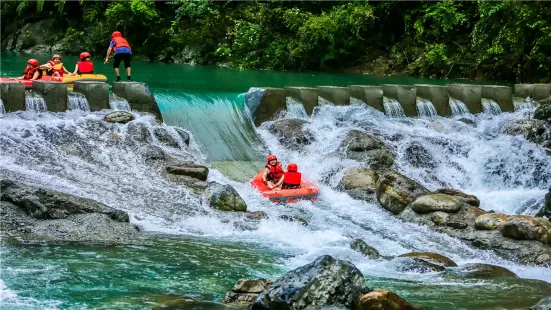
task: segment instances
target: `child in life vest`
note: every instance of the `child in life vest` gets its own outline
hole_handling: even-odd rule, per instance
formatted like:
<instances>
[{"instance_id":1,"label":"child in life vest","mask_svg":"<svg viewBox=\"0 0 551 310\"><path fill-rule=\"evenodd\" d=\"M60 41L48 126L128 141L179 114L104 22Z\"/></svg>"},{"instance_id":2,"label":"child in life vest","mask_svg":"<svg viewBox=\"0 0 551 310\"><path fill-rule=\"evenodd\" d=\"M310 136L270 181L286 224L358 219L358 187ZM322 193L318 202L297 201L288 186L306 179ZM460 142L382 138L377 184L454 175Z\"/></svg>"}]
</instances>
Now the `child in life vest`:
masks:
<instances>
[{"instance_id":1,"label":"child in life vest","mask_svg":"<svg viewBox=\"0 0 551 310\"><path fill-rule=\"evenodd\" d=\"M292 163L288 165L287 172L284 173L284 180L282 188L285 189L293 189L300 188L301 186L301 174L298 170L298 166L296 164Z\"/></svg>"},{"instance_id":2,"label":"child in life vest","mask_svg":"<svg viewBox=\"0 0 551 310\"><path fill-rule=\"evenodd\" d=\"M47 75L54 77L63 77L64 73L71 77L71 73L66 69L61 61L61 57L59 54L55 54L52 56L52 60L48 61L47 63L41 66L42 69L46 69Z\"/></svg>"},{"instance_id":3,"label":"child in life vest","mask_svg":"<svg viewBox=\"0 0 551 310\"><path fill-rule=\"evenodd\" d=\"M38 60L34 59L29 59L28 61L22 77L17 78L17 79L22 80L37 80L41 78L42 76L42 71L39 67L38 64Z\"/></svg>"},{"instance_id":4,"label":"child in life vest","mask_svg":"<svg viewBox=\"0 0 551 310\"><path fill-rule=\"evenodd\" d=\"M281 189L282 185L284 181L284 173L286 172L281 163L277 161L277 156L273 155L268 156L263 175L263 181L269 189Z\"/></svg>"},{"instance_id":5,"label":"child in life vest","mask_svg":"<svg viewBox=\"0 0 551 310\"><path fill-rule=\"evenodd\" d=\"M75 75L88 74L93 74L94 70L94 66L91 60L90 61L91 56L90 53L86 52L82 52L80 55L80 61L76 63L75 69L73 73L71 74Z\"/></svg>"}]
</instances>

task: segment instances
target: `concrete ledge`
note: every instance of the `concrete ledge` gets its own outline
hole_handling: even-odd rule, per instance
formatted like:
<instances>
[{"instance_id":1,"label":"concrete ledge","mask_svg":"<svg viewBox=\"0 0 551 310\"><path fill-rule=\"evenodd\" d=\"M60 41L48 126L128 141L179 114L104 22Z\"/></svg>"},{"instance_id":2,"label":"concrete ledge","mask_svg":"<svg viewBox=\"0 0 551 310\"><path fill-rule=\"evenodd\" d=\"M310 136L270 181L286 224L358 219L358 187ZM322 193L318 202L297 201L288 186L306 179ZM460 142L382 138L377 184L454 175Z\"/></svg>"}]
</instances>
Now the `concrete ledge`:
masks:
<instances>
[{"instance_id":1,"label":"concrete ledge","mask_svg":"<svg viewBox=\"0 0 551 310\"><path fill-rule=\"evenodd\" d=\"M416 101L416 87L412 85L403 85L385 84L382 85L383 95L390 98L394 99L398 101L402 107L406 116L411 117L418 115Z\"/></svg>"},{"instance_id":2,"label":"concrete ledge","mask_svg":"<svg viewBox=\"0 0 551 310\"><path fill-rule=\"evenodd\" d=\"M315 106L317 106L318 102L318 91L316 88L302 87L285 87L287 97L291 97L301 102L303 105L308 115L311 115Z\"/></svg>"},{"instance_id":3,"label":"concrete ledge","mask_svg":"<svg viewBox=\"0 0 551 310\"><path fill-rule=\"evenodd\" d=\"M318 86L317 88L318 92L318 96L322 97L322 98L335 104L336 105L350 105L350 91L348 87L323 86Z\"/></svg>"},{"instance_id":4,"label":"concrete ledge","mask_svg":"<svg viewBox=\"0 0 551 310\"><path fill-rule=\"evenodd\" d=\"M156 116L159 120L163 121L162 116L156 101L147 84L139 82L114 82L113 84L112 91L118 96L123 98L127 100L132 110L137 111L150 113Z\"/></svg>"},{"instance_id":5,"label":"concrete ledge","mask_svg":"<svg viewBox=\"0 0 551 310\"><path fill-rule=\"evenodd\" d=\"M551 84L514 84L514 90L515 96L523 98L530 97L535 100L540 100L551 96Z\"/></svg>"},{"instance_id":6,"label":"concrete ledge","mask_svg":"<svg viewBox=\"0 0 551 310\"><path fill-rule=\"evenodd\" d=\"M349 87L350 93L350 97L358 99L362 101L371 107L384 113L383 96L383 92L382 87L378 86L351 85Z\"/></svg>"},{"instance_id":7,"label":"concrete ledge","mask_svg":"<svg viewBox=\"0 0 551 310\"><path fill-rule=\"evenodd\" d=\"M282 88L269 88L259 87L264 89L264 94L260 100L259 106L256 109L253 116L255 125L258 126L264 122L271 120L278 114L282 111L286 109L286 89Z\"/></svg>"},{"instance_id":8,"label":"concrete ledge","mask_svg":"<svg viewBox=\"0 0 551 310\"><path fill-rule=\"evenodd\" d=\"M23 83L15 82L2 82L0 85L0 99L2 99L4 107L6 112L24 111L26 109L25 100L25 86Z\"/></svg>"},{"instance_id":9,"label":"concrete ledge","mask_svg":"<svg viewBox=\"0 0 551 310\"><path fill-rule=\"evenodd\" d=\"M469 109L470 113L474 114L483 112L483 109L481 101L481 86L477 85L459 84L447 84L449 96L462 101Z\"/></svg>"},{"instance_id":10,"label":"concrete ledge","mask_svg":"<svg viewBox=\"0 0 551 310\"><path fill-rule=\"evenodd\" d=\"M42 96L46 102L47 110L50 112L63 112L67 111L68 107L68 96L67 85L62 83L45 81L38 81L34 80L32 84L33 91Z\"/></svg>"},{"instance_id":11,"label":"concrete ledge","mask_svg":"<svg viewBox=\"0 0 551 310\"><path fill-rule=\"evenodd\" d=\"M449 103L449 99L448 88L445 86L432 85L424 84L415 84L416 88L416 94L417 96L431 101L437 112L439 116L451 116L452 112Z\"/></svg>"},{"instance_id":12,"label":"concrete ledge","mask_svg":"<svg viewBox=\"0 0 551 310\"><path fill-rule=\"evenodd\" d=\"M499 106L503 112L514 112L514 107L512 97L512 87L489 85L482 85L481 88L481 97L494 100Z\"/></svg>"},{"instance_id":13,"label":"concrete ledge","mask_svg":"<svg viewBox=\"0 0 551 310\"><path fill-rule=\"evenodd\" d=\"M101 82L83 81L78 81L74 83L73 92L79 92L85 96L92 112L110 108L109 103L109 84Z\"/></svg>"}]
</instances>

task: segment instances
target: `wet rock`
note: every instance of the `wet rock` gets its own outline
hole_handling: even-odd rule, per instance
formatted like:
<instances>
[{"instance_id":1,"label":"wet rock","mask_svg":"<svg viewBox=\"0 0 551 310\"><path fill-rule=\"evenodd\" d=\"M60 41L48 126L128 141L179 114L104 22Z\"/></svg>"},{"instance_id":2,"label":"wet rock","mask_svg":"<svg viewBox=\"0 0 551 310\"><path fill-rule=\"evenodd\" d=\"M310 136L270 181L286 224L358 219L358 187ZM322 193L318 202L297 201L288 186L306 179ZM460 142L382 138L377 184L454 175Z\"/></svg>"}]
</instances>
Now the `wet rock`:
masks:
<instances>
[{"instance_id":1,"label":"wet rock","mask_svg":"<svg viewBox=\"0 0 551 310\"><path fill-rule=\"evenodd\" d=\"M308 223L305 219L295 216L286 215L282 215L278 217L281 219L290 222L298 222L304 226L307 226L308 224Z\"/></svg>"},{"instance_id":2,"label":"wet rock","mask_svg":"<svg viewBox=\"0 0 551 310\"><path fill-rule=\"evenodd\" d=\"M468 227L468 224L464 222L447 221L445 224L448 228L449 227L457 229L464 229Z\"/></svg>"},{"instance_id":3,"label":"wet rock","mask_svg":"<svg viewBox=\"0 0 551 310\"><path fill-rule=\"evenodd\" d=\"M479 207L480 205L480 201L476 196L467 194L458 190L452 189L439 189L435 192L437 193L449 195L465 203L475 207Z\"/></svg>"},{"instance_id":4,"label":"wet rock","mask_svg":"<svg viewBox=\"0 0 551 310\"><path fill-rule=\"evenodd\" d=\"M240 279L234 286L231 291L227 293L223 300L224 303L234 303L251 304L258 296L261 293L268 290L272 285L273 281L268 279Z\"/></svg>"},{"instance_id":5,"label":"wet rock","mask_svg":"<svg viewBox=\"0 0 551 310\"><path fill-rule=\"evenodd\" d=\"M255 220L258 221L269 217L268 216L264 211L255 211L253 212L247 212L245 215L246 218L251 220Z\"/></svg>"},{"instance_id":6,"label":"wet rock","mask_svg":"<svg viewBox=\"0 0 551 310\"><path fill-rule=\"evenodd\" d=\"M437 211L440 211L448 213L454 213L458 212L461 208L462 204L458 200L451 196L443 194L431 194L418 197L412 204L411 202L411 208L416 212L420 214L429 213Z\"/></svg>"},{"instance_id":7,"label":"wet rock","mask_svg":"<svg viewBox=\"0 0 551 310\"><path fill-rule=\"evenodd\" d=\"M320 257L310 264L300 267L287 273L273 283L271 289L266 292L260 294L251 307L252 310L277 309L301 310L311 306L336 305L342 305L348 308L353 308L357 303L362 292L365 287L365 280L363 275L354 265L347 261L338 260L328 255Z\"/></svg>"},{"instance_id":8,"label":"wet rock","mask_svg":"<svg viewBox=\"0 0 551 310\"><path fill-rule=\"evenodd\" d=\"M380 257L380 255L378 251L374 248L365 243L363 240L359 239L354 239L350 245L351 248L359 252L365 256L371 259L376 259Z\"/></svg>"},{"instance_id":9,"label":"wet rock","mask_svg":"<svg viewBox=\"0 0 551 310\"><path fill-rule=\"evenodd\" d=\"M133 115L131 113L124 111L116 111L108 114L104 116L103 120L106 122L112 123L116 123L125 124L135 119Z\"/></svg>"},{"instance_id":10,"label":"wet rock","mask_svg":"<svg viewBox=\"0 0 551 310\"><path fill-rule=\"evenodd\" d=\"M186 164L173 165L166 167L166 171L171 174L178 175L188 176L202 181L206 181L208 177L209 171L207 167L200 165L189 163L184 163Z\"/></svg>"},{"instance_id":11,"label":"wet rock","mask_svg":"<svg viewBox=\"0 0 551 310\"><path fill-rule=\"evenodd\" d=\"M215 209L222 211L230 211L245 212L247 208L246 204L237 191L230 185L224 185L214 182L210 182L207 187L205 191L204 196L207 200L210 206Z\"/></svg>"},{"instance_id":12,"label":"wet rock","mask_svg":"<svg viewBox=\"0 0 551 310\"><path fill-rule=\"evenodd\" d=\"M544 243L551 245L551 222L542 218L518 215L511 215L505 223L501 227L501 232L503 236L519 240L538 240Z\"/></svg>"},{"instance_id":13,"label":"wet rock","mask_svg":"<svg viewBox=\"0 0 551 310\"><path fill-rule=\"evenodd\" d=\"M346 170L345 174L342 180L341 179L341 184L351 197L367 201L376 201L376 194L375 194L377 182L379 178L378 174L375 171L368 168L358 167L354 167Z\"/></svg>"},{"instance_id":14,"label":"wet rock","mask_svg":"<svg viewBox=\"0 0 551 310\"><path fill-rule=\"evenodd\" d=\"M154 129L153 133L158 140L163 144L167 146L175 148L179 148L179 146L178 142L166 129L161 127L158 127Z\"/></svg>"},{"instance_id":15,"label":"wet rock","mask_svg":"<svg viewBox=\"0 0 551 310\"><path fill-rule=\"evenodd\" d=\"M507 215L495 213L488 213L480 216L476 218L475 223L475 228L481 230L491 230L500 229L503 224L508 220L509 216Z\"/></svg>"},{"instance_id":16,"label":"wet rock","mask_svg":"<svg viewBox=\"0 0 551 310\"><path fill-rule=\"evenodd\" d=\"M472 242L473 246L477 248L484 249L488 249L492 248L492 244L490 240L485 238L481 238L479 239L474 239Z\"/></svg>"},{"instance_id":17,"label":"wet rock","mask_svg":"<svg viewBox=\"0 0 551 310\"><path fill-rule=\"evenodd\" d=\"M188 133L184 130L180 128L174 127L174 129L178 134L182 140L183 140L186 145L189 145L190 141L190 137L189 133Z\"/></svg>"},{"instance_id":18,"label":"wet rock","mask_svg":"<svg viewBox=\"0 0 551 310\"><path fill-rule=\"evenodd\" d=\"M476 127L476 122L474 120L466 118L461 118L459 119L458 120L458 121L463 122L465 124L469 125L473 127Z\"/></svg>"},{"instance_id":19,"label":"wet rock","mask_svg":"<svg viewBox=\"0 0 551 310\"><path fill-rule=\"evenodd\" d=\"M150 139L151 135L146 125L142 123L141 123L134 122L128 125L127 138L135 142L142 143L146 142Z\"/></svg>"},{"instance_id":20,"label":"wet rock","mask_svg":"<svg viewBox=\"0 0 551 310\"><path fill-rule=\"evenodd\" d=\"M447 219L449 215L448 213L440 211L436 211L436 212L431 213L430 218L436 225L441 226L445 225L447 221Z\"/></svg>"},{"instance_id":21,"label":"wet rock","mask_svg":"<svg viewBox=\"0 0 551 310\"><path fill-rule=\"evenodd\" d=\"M535 263L538 265L551 265L551 254L542 254L537 257L536 258Z\"/></svg>"},{"instance_id":22,"label":"wet rock","mask_svg":"<svg viewBox=\"0 0 551 310\"><path fill-rule=\"evenodd\" d=\"M167 159L167 155L166 154L160 147L152 145L147 145L140 149L140 153L148 160L163 160Z\"/></svg>"},{"instance_id":23,"label":"wet rock","mask_svg":"<svg viewBox=\"0 0 551 310\"><path fill-rule=\"evenodd\" d=\"M488 264L474 263L469 263L456 268L447 269L445 273L447 275L453 275L458 277L469 278L481 278L508 277L517 278L518 276L514 273L507 269L503 267Z\"/></svg>"},{"instance_id":24,"label":"wet rock","mask_svg":"<svg viewBox=\"0 0 551 310\"><path fill-rule=\"evenodd\" d=\"M549 296L542 299L535 305L530 308L530 310L550 310L551 308L551 296Z\"/></svg>"},{"instance_id":25,"label":"wet rock","mask_svg":"<svg viewBox=\"0 0 551 310\"><path fill-rule=\"evenodd\" d=\"M394 292L386 290L374 290L370 292L361 296L357 306L356 310L413 310L416 309L405 300Z\"/></svg>"},{"instance_id":26,"label":"wet rock","mask_svg":"<svg viewBox=\"0 0 551 310\"><path fill-rule=\"evenodd\" d=\"M276 135L280 143L287 147L292 149L296 149L301 146L310 144L314 140L314 136L310 130L305 127L309 122L305 120L301 119L282 119L276 121L270 125L268 129L272 134Z\"/></svg>"},{"instance_id":27,"label":"wet rock","mask_svg":"<svg viewBox=\"0 0 551 310\"><path fill-rule=\"evenodd\" d=\"M549 219L551 219L551 187L548 192L545 196L544 200L544 204L541 210L539 211L538 216L545 216Z\"/></svg>"},{"instance_id":28,"label":"wet rock","mask_svg":"<svg viewBox=\"0 0 551 310\"><path fill-rule=\"evenodd\" d=\"M350 130L341 144L341 148L344 149L347 156L352 159L368 163L373 170L386 170L393 166L395 159L395 155L383 142L373 135L359 130Z\"/></svg>"},{"instance_id":29,"label":"wet rock","mask_svg":"<svg viewBox=\"0 0 551 310\"><path fill-rule=\"evenodd\" d=\"M545 139L545 122L541 120L535 119L529 120L519 120L513 121L507 124L505 128L506 133L510 135L520 135L524 137L524 138L537 144L541 144Z\"/></svg>"},{"instance_id":30,"label":"wet rock","mask_svg":"<svg viewBox=\"0 0 551 310\"><path fill-rule=\"evenodd\" d=\"M551 122L551 104L542 104L535 110L533 118L537 120L541 120L549 122Z\"/></svg>"},{"instance_id":31,"label":"wet rock","mask_svg":"<svg viewBox=\"0 0 551 310\"><path fill-rule=\"evenodd\" d=\"M379 180L377 185L376 196L380 204L387 210L394 214L398 214L401 212L418 197L429 193L428 190L418 183L396 172L389 172L382 176Z\"/></svg>"},{"instance_id":32,"label":"wet rock","mask_svg":"<svg viewBox=\"0 0 551 310\"><path fill-rule=\"evenodd\" d=\"M457 264L452 260L440 254L429 252L412 252L410 253L406 253L399 256L399 257L412 258L417 260L421 260L432 265L442 267L441 271L446 267L457 267Z\"/></svg>"},{"instance_id":33,"label":"wet rock","mask_svg":"<svg viewBox=\"0 0 551 310\"><path fill-rule=\"evenodd\" d=\"M405 153L405 159L413 166L419 168L436 168L435 160L430 153L426 148L419 144L413 144L406 148Z\"/></svg>"}]
</instances>

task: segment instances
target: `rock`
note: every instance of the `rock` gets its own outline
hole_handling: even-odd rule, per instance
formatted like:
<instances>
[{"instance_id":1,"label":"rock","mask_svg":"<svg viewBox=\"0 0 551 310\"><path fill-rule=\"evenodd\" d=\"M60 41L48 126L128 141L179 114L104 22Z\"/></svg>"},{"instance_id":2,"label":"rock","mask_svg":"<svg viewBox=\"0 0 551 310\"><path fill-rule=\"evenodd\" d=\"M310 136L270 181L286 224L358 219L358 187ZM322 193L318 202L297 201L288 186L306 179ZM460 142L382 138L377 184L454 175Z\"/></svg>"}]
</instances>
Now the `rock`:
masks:
<instances>
[{"instance_id":1,"label":"rock","mask_svg":"<svg viewBox=\"0 0 551 310\"><path fill-rule=\"evenodd\" d=\"M551 254L542 254L537 257L535 261L537 265L551 265Z\"/></svg>"},{"instance_id":2,"label":"rock","mask_svg":"<svg viewBox=\"0 0 551 310\"><path fill-rule=\"evenodd\" d=\"M268 215L263 211L255 211L253 212L247 212L245 215L246 218L253 220L258 220L256 221L263 219L268 218Z\"/></svg>"},{"instance_id":3,"label":"rock","mask_svg":"<svg viewBox=\"0 0 551 310\"><path fill-rule=\"evenodd\" d=\"M253 302L258 296L261 292L268 290L271 286L273 282L272 280L264 279L240 279L234 286L231 291L227 293L223 300L224 303L242 303L249 304Z\"/></svg>"},{"instance_id":4,"label":"rock","mask_svg":"<svg viewBox=\"0 0 551 310\"><path fill-rule=\"evenodd\" d=\"M529 120L519 120L513 121L507 124L505 128L506 133L510 135L520 135L524 137L524 138L537 144L542 144L545 139L545 122L541 120L535 119Z\"/></svg>"},{"instance_id":5,"label":"rock","mask_svg":"<svg viewBox=\"0 0 551 310\"><path fill-rule=\"evenodd\" d=\"M419 168L437 168L433 157L426 148L419 144L415 143L415 144L408 146L405 151L405 159L413 166Z\"/></svg>"},{"instance_id":6,"label":"rock","mask_svg":"<svg viewBox=\"0 0 551 310\"><path fill-rule=\"evenodd\" d=\"M447 269L445 274L449 275L453 275L458 277L469 278L487 278L502 277L506 277L519 278L516 274L507 269L503 267L487 264L475 263L471 263L455 268Z\"/></svg>"},{"instance_id":7,"label":"rock","mask_svg":"<svg viewBox=\"0 0 551 310\"><path fill-rule=\"evenodd\" d=\"M432 220L436 225L441 226L445 225L447 221L447 219L449 215L448 213L440 211L437 211L430 214L431 221Z\"/></svg>"},{"instance_id":8,"label":"rock","mask_svg":"<svg viewBox=\"0 0 551 310\"><path fill-rule=\"evenodd\" d=\"M187 145L189 145L190 141L190 137L189 132L188 134L185 130L175 127L173 127L176 132L177 132L180 137L184 142Z\"/></svg>"},{"instance_id":9,"label":"rock","mask_svg":"<svg viewBox=\"0 0 551 310\"><path fill-rule=\"evenodd\" d=\"M354 167L346 170L345 174L342 180L341 179L341 184L343 187L353 198L368 201L375 201L376 197L375 193L377 184L379 177L375 171L368 168L358 167Z\"/></svg>"},{"instance_id":10,"label":"rock","mask_svg":"<svg viewBox=\"0 0 551 310\"><path fill-rule=\"evenodd\" d=\"M468 224L464 222L460 222L448 221L444 224L448 227L454 228L457 229L464 229L468 227Z\"/></svg>"},{"instance_id":11,"label":"rock","mask_svg":"<svg viewBox=\"0 0 551 310\"><path fill-rule=\"evenodd\" d=\"M112 123L116 123L125 124L135 119L133 115L131 113L124 111L116 111L108 114L104 116L103 120L106 122Z\"/></svg>"},{"instance_id":12,"label":"rock","mask_svg":"<svg viewBox=\"0 0 551 310\"><path fill-rule=\"evenodd\" d=\"M418 197L410 206L415 212L420 214L429 213L437 211L440 211L448 213L454 213L458 212L461 208L461 204L458 200L451 196L443 194L431 194Z\"/></svg>"},{"instance_id":13,"label":"rock","mask_svg":"<svg viewBox=\"0 0 551 310\"><path fill-rule=\"evenodd\" d=\"M177 140L164 128L160 127L158 127L154 129L153 133L158 140L162 143L170 147L177 148L179 148L179 144Z\"/></svg>"},{"instance_id":14,"label":"rock","mask_svg":"<svg viewBox=\"0 0 551 310\"><path fill-rule=\"evenodd\" d=\"M280 143L289 148L294 149L298 148L301 146L310 144L314 140L314 136L310 130L304 127L310 122L302 119L282 119L274 122L270 125L268 129L272 134L276 135Z\"/></svg>"},{"instance_id":15,"label":"rock","mask_svg":"<svg viewBox=\"0 0 551 310\"><path fill-rule=\"evenodd\" d=\"M355 309L358 310L414 310L415 308L397 294L391 291L385 290L375 290L361 296L358 305Z\"/></svg>"},{"instance_id":16,"label":"rock","mask_svg":"<svg viewBox=\"0 0 551 310\"><path fill-rule=\"evenodd\" d=\"M503 236L519 240L538 240L546 244L551 245L551 222L542 218L518 215L511 215L505 223L501 227L501 232Z\"/></svg>"},{"instance_id":17,"label":"rock","mask_svg":"<svg viewBox=\"0 0 551 310\"><path fill-rule=\"evenodd\" d=\"M191 163L185 163L187 164L173 165L166 167L166 171L171 174L178 175L188 176L202 181L206 181L208 177L209 172L208 168L204 166Z\"/></svg>"},{"instance_id":18,"label":"rock","mask_svg":"<svg viewBox=\"0 0 551 310\"><path fill-rule=\"evenodd\" d=\"M465 118L461 118L456 121L464 122L462 123L469 125L473 127L476 127L476 121L475 121L471 119Z\"/></svg>"},{"instance_id":19,"label":"rock","mask_svg":"<svg viewBox=\"0 0 551 310\"><path fill-rule=\"evenodd\" d=\"M144 147L140 149L140 153L148 160L164 160L168 158L166 153L160 147L153 145L145 145Z\"/></svg>"},{"instance_id":20,"label":"rock","mask_svg":"<svg viewBox=\"0 0 551 310\"><path fill-rule=\"evenodd\" d=\"M344 149L347 156L352 159L368 163L373 170L388 170L394 163L395 159L395 155L383 142L373 135L359 130L352 130L347 133L345 138L341 144L341 148Z\"/></svg>"},{"instance_id":21,"label":"rock","mask_svg":"<svg viewBox=\"0 0 551 310\"><path fill-rule=\"evenodd\" d=\"M476 196L467 194L455 189L439 189L435 192L437 193L444 194L452 196L457 199L465 203L475 207L479 207L480 205L480 201Z\"/></svg>"},{"instance_id":22,"label":"rock","mask_svg":"<svg viewBox=\"0 0 551 310\"><path fill-rule=\"evenodd\" d=\"M365 280L363 275L354 265L347 261L337 260L328 255L320 257L310 264L300 267L287 273L273 283L271 289L266 292L260 294L251 307L251 310L276 309L300 310L312 306L335 305L342 305L348 308L353 308L357 303L362 292L365 287Z\"/></svg>"},{"instance_id":23,"label":"rock","mask_svg":"<svg viewBox=\"0 0 551 310\"><path fill-rule=\"evenodd\" d=\"M205 197L209 203L210 207L222 211L230 211L245 212L247 208L246 204L237 191L230 185L224 185L214 182L210 182L207 187L204 194Z\"/></svg>"},{"instance_id":24,"label":"rock","mask_svg":"<svg viewBox=\"0 0 551 310\"><path fill-rule=\"evenodd\" d=\"M411 203L418 197L429 193L428 190L418 183L398 173L390 171L392 172L387 173L380 178L377 185L376 196L380 204L387 210L394 214L399 214Z\"/></svg>"},{"instance_id":25,"label":"rock","mask_svg":"<svg viewBox=\"0 0 551 310\"><path fill-rule=\"evenodd\" d=\"M549 122L551 122L551 104L542 104L535 110L533 118L537 120L541 120Z\"/></svg>"},{"instance_id":26,"label":"rock","mask_svg":"<svg viewBox=\"0 0 551 310\"><path fill-rule=\"evenodd\" d=\"M549 296L542 299L535 305L530 308L530 310L550 310L551 308L551 296Z\"/></svg>"},{"instance_id":27,"label":"rock","mask_svg":"<svg viewBox=\"0 0 551 310\"><path fill-rule=\"evenodd\" d=\"M307 226L308 224L308 222L302 218L296 216L282 215L278 217L279 218L289 222L298 222L302 224L303 226Z\"/></svg>"},{"instance_id":28,"label":"rock","mask_svg":"<svg viewBox=\"0 0 551 310\"><path fill-rule=\"evenodd\" d=\"M144 143L148 141L150 139L151 135L147 126L143 123L142 123L133 122L128 125L127 138L131 141L140 143Z\"/></svg>"},{"instance_id":29,"label":"rock","mask_svg":"<svg viewBox=\"0 0 551 310\"><path fill-rule=\"evenodd\" d=\"M543 207L539 211L537 216L545 216L549 219L551 219L551 188L550 188L544 199L544 203Z\"/></svg>"},{"instance_id":30,"label":"rock","mask_svg":"<svg viewBox=\"0 0 551 310\"><path fill-rule=\"evenodd\" d=\"M422 260L431 264L437 265L443 267L457 267L457 264L452 260L442 255L436 253L428 252L412 252L410 253L406 253L399 256L400 257L413 258Z\"/></svg>"},{"instance_id":31,"label":"rock","mask_svg":"<svg viewBox=\"0 0 551 310\"><path fill-rule=\"evenodd\" d=\"M352 243L350 245L351 248L359 252L370 259L376 259L380 257L380 255L378 251L374 248L365 243L363 240L359 239L354 239Z\"/></svg>"},{"instance_id":32,"label":"rock","mask_svg":"<svg viewBox=\"0 0 551 310\"><path fill-rule=\"evenodd\" d=\"M480 216L476 218L475 223L475 228L481 230L491 230L500 229L503 224L508 220L509 216L507 215L495 213L488 213Z\"/></svg>"}]
</instances>

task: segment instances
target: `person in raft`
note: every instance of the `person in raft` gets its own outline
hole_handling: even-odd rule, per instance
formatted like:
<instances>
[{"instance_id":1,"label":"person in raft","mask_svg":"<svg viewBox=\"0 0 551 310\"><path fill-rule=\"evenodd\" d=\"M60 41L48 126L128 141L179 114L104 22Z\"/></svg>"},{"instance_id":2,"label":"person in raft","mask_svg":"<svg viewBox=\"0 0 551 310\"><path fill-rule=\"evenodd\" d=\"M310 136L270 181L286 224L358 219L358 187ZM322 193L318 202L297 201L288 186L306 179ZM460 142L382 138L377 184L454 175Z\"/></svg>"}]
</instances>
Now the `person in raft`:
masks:
<instances>
[{"instance_id":1,"label":"person in raft","mask_svg":"<svg viewBox=\"0 0 551 310\"><path fill-rule=\"evenodd\" d=\"M289 164L283 178L284 180L282 188L285 189L296 189L301 187L301 174L298 170L298 166L296 164L292 163L290 164Z\"/></svg>"},{"instance_id":2,"label":"person in raft","mask_svg":"<svg viewBox=\"0 0 551 310\"><path fill-rule=\"evenodd\" d=\"M39 67L43 68L41 69L46 69L46 73L48 76L57 77L63 77L64 74L71 75L71 73L66 69L61 61L62 59L60 55L59 54L55 54L52 56L52 60L49 61L45 64Z\"/></svg>"},{"instance_id":3,"label":"person in raft","mask_svg":"<svg viewBox=\"0 0 551 310\"><path fill-rule=\"evenodd\" d=\"M112 50L114 51L114 69L117 76L116 81L120 81L120 74L119 67L121 61L124 61L124 65L126 70L127 76L127 80L131 82L131 68L130 63L132 56L131 48L127 40L123 38L121 33L118 31L113 32L107 53L104 63L107 64Z\"/></svg>"},{"instance_id":4,"label":"person in raft","mask_svg":"<svg viewBox=\"0 0 551 310\"><path fill-rule=\"evenodd\" d=\"M82 52L80 55L80 61L77 62L75 68L74 72L71 74L75 75L88 74L93 74L94 70L94 66L91 60L90 61L91 56L90 53L86 52Z\"/></svg>"},{"instance_id":5,"label":"person in raft","mask_svg":"<svg viewBox=\"0 0 551 310\"><path fill-rule=\"evenodd\" d=\"M267 158L267 163L265 166L263 177L263 181L269 189L281 189L282 185L284 181L284 173L286 172L281 163L277 159L276 155L269 155Z\"/></svg>"},{"instance_id":6,"label":"person in raft","mask_svg":"<svg viewBox=\"0 0 551 310\"><path fill-rule=\"evenodd\" d=\"M37 80L41 78L43 74L42 71L38 65L38 60L34 59L29 59L28 61L22 77L17 78L15 79L22 80Z\"/></svg>"}]
</instances>

